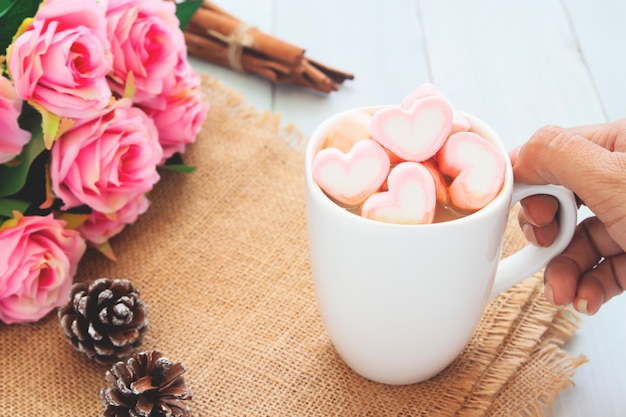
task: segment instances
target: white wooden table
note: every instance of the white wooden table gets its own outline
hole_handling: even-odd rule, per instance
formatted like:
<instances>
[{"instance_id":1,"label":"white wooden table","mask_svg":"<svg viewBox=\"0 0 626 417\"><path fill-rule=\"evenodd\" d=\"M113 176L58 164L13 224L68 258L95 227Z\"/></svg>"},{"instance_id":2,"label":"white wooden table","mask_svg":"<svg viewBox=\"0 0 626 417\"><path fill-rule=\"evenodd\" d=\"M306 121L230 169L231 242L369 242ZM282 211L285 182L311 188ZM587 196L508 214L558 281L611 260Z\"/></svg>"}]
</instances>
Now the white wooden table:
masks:
<instances>
[{"instance_id":1,"label":"white wooden table","mask_svg":"<svg viewBox=\"0 0 626 417\"><path fill-rule=\"evenodd\" d=\"M214 0L217 4L248 23L308 50L306 56L355 74L355 81L349 81L337 92L327 95L288 85L273 85L264 80L195 60L196 69L210 74L242 93L248 101L260 109L281 113L284 124L293 123L308 136L318 123L333 113L357 106L396 103L421 83L434 82L458 108L474 114L492 125L510 149L522 143L545 123L567 126L604 122L626 117L626 0L616 0L334 0ZM574 379L576 386L568 388L555 401L553 411L557 417L626 416L626 295L611 300L596 316L583 318L578 332L565 348L573 354L584 353L590 360L578 370Z\"/></svg>"}]
</instances>

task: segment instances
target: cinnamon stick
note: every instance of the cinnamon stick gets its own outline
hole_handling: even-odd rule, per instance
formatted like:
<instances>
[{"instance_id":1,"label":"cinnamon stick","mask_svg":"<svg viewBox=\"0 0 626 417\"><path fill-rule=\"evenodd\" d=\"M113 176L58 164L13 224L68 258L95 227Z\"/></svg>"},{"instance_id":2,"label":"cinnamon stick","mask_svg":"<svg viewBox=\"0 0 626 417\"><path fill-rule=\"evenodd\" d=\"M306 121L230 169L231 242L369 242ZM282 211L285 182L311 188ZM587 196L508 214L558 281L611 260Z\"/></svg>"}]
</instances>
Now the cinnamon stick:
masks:
<instances>
[{"instance_id":1,"label":"cinnamon stick","mask_svg":"<svg viewBox=\"0 0 626 417\"><path fill-rule=\"evenodd\" d=\"M197 10L185 30L185 38L189 53L201 59L248 73L256 74L277 83L290 83L316 89L325 92L336 91L345 80L354 79L353 75L306 58L304 49L272 36L246 24L209 1L205 0L202 6Z\"/></svg>"},{"instance_id":2,"label":"cinnamon stick","mask_svg":"<svg viewBox=\"0 0 626 417\"><path fill-rule=\"evenodd\" d=\"M231 67L224 51L224 45L218 41L192 33L186 32L185 37L188 51L190 54L225 67ZM270 61L251 55L242 60L246 72L257 74L269 79L274 82L279 82L280 78L279 74L285 74L291 71L290 67L282 64L277 61Z\"/></svg>"}]
</instances>

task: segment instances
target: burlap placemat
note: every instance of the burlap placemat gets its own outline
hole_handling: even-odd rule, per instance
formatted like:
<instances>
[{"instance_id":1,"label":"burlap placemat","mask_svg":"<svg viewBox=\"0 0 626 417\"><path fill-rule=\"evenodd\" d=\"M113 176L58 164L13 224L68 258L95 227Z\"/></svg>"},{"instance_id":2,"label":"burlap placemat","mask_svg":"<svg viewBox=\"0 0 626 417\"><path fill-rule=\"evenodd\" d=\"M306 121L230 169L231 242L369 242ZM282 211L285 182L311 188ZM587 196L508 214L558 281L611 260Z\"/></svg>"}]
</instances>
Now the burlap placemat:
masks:
<instances>
[{"instance_id":1,"label":"burlap placemat","mask_svg":"<svg viewBox=\"0 0 626 417\"><path fill-rule=\"evenodd\" d=\"M80 265L77 280L88 281L101 277L132 279L148 306L149 328L142 350L158 349L173 361L183 362L188 369L185 378L195 397L190 402L193 416L540 416L548 413L553 397L570 384L572 375L585 358L569 356L561 347L576 330L576 318L569 311L556 309L543 300L540 275L532 277L492 301L465 352L440 375L424 383L400 388L372 383L351 372L337 356L320 321L315 301L307 249L302 153L285 143L299 138L297 129L281 127L278 115L256 112L237 93L208 77L203 83L212 108L197 142L189 147L185 161L198 167L191 176L167 171L151 196L152 208L111 243L119 259L114 264L91 250ZM93 363L74 350L64 336L54 313L34 325L0 325L0 416L100 416L104 408L99 399L106 368ZM510 225L505 250L508 254L524 243L515 225Z\"/></svg>"}]
</instances>

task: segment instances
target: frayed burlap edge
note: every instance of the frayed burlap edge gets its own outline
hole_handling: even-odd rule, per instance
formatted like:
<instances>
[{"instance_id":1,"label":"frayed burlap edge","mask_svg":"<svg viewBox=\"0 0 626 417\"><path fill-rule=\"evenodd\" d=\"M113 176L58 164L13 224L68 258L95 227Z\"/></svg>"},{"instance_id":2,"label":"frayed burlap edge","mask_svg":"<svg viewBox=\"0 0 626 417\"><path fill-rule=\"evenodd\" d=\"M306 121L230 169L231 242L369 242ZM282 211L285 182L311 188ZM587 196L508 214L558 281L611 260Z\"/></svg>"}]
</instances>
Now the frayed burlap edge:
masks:
<instances>
[{"instance_id":1,"label":"frayed burlap edge","mask_svg":"<svg viewBox=\"0 0 626 417\"><path fill-rule=\"evenodd\" d=\"M291 146L295 150L303 152L308 139L295 124L291 123L283 124L279 113L274 112L267 110L260 110L246 101L244 95L236 90L227 86L217 79L206 74L200 74L203 90L211 103L227 106L232 110L239 113L241 118L248 119L252 124L264 125L268 128L274 130L280 139Z\"/></svg>"}]
</instances>

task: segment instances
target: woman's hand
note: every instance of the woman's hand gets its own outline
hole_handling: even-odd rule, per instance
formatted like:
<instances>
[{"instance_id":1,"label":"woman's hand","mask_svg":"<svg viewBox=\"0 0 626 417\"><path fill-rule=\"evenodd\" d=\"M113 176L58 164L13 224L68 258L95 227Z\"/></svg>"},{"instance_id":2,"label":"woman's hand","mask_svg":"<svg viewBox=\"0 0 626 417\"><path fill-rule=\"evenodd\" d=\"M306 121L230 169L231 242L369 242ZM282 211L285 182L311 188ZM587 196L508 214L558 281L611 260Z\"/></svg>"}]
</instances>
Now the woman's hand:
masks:
<instances>
[{"instance_id":1,"label":"woman's hand","mask_svg":"<svg viewBox=\"0 0 626 417\"><path fill-rule=\"evenodd\" d=\"M562 185L575 193L580 203L585 205L596 215L580 223L569 245L562 254L552 259L546 267L544 275L546 297L555 304L562 305L572 303L576 310L585 314L595 314L608 299L623 292L626 287L626 163L626 119L606 124L566 128L548 126L539 130L521 147L511 153L515 181L531 184L553 184ZM527 239L537 246L550 246L559 230L556 215L559 203L551 196L534 196L523 200L519 216L520 225Z\"/></svg>"}]
</instances>

